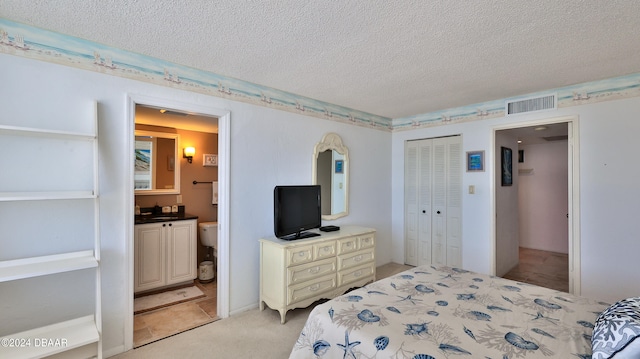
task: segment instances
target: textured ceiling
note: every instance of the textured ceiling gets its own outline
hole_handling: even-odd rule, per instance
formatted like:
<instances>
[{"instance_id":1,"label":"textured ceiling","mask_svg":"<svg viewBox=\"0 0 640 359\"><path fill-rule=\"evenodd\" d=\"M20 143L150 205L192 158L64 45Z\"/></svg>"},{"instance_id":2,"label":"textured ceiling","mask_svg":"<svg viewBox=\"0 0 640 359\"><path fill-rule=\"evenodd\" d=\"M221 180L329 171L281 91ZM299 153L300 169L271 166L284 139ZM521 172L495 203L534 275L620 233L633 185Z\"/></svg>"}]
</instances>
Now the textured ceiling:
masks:
<instances>
[{"instance_id":1,"label":"textured ceiling","mask_svg":"<svg viewBox=\"0 0 640 359\"><path fill-rule=\"evenodd\" d=\"M397 1L377 0L319 1L280 0L276 1L202 0L0 0L0 17L181 64L389 118L398 118L640 72L640 0L579 1L536 0L528 1L498 0L474 1L434 0Z\"/></svg>"}]
</instances>

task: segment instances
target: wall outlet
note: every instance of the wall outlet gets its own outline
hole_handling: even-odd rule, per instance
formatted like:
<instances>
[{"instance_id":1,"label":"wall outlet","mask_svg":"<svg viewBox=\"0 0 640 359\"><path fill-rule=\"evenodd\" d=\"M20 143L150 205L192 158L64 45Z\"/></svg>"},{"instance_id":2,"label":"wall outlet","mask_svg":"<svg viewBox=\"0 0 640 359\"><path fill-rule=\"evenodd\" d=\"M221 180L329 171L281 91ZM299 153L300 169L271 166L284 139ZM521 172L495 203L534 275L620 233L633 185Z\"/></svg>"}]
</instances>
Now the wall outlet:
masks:
<instances>
[{"instance_id":1,"label":"wall outlet","mask_svg":"<svg viewBox=\"0 0 640 359\"><path fill-rule=\"evenodd\" d=\"M176 198L176 202L180 204L182 204L182 195L177 195Z\"/></svg>"}]
</instances>

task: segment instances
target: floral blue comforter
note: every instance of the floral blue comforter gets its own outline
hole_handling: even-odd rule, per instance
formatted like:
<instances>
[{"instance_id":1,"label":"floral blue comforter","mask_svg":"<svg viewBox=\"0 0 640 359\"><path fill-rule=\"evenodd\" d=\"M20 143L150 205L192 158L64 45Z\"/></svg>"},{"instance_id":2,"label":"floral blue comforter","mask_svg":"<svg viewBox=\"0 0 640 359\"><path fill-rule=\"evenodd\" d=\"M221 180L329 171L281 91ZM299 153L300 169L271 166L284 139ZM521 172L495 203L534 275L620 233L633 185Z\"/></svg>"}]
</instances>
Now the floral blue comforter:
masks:
<instances>
[{"instance_id":1,"label":"floral blue comforter","mask_svg":"<svg viewBox=\"0 0 640 359\"><path fill-rule=\"evenodd\" d=\"M312 311L292 351L290 358L413 358L417 359L470 358L512 359L517 358L591 358L591 337L596 317L608 304L549 289L448 267L421 266L373 283L319 305Z\"/></svg>"}]
</instances>

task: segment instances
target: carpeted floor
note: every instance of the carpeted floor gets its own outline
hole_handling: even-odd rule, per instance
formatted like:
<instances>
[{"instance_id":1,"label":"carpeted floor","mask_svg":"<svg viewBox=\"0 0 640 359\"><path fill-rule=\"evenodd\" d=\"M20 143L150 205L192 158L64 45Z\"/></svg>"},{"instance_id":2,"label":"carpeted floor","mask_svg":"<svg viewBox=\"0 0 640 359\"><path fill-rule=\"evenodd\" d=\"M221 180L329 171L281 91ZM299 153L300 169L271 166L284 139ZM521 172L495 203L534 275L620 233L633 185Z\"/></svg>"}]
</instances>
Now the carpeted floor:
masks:
<instances>
[{"instance_id":1,"label":"carpeted floor","mask_svg":"<svg viewBox=\"0 0 640 359\"><path fill-rule=\"evenodd\" d=\"M183 359L196 358L287 358L313 306L306 308L289 311L287 315L287 321L284 325L280 324L280 317L278 311L255 309L235 315L229 318L217 321L138 348L114 357L118 359L143 358L179 358Z\"/></svg>"},{"instance_id":2,"label":"carpeted floor","mask_svg":"<svg viewBox=\"0 0 640 359\"><path fill-rule=\"evenodd\" d=\"M262 312L258 309L250 310L170 337L129 351L112 358L119 359L146 358L178 358L182 359L219 358L253 358L274 359L287 358L301 331L308 316L314 305L305 308L292 310L287 312L285 325L280 324L280 316L278 311L266 309ZM400 272L411 267L393 263L391 263L377 268L377 279L383 278Z\"/></svg>"}]
</instances>

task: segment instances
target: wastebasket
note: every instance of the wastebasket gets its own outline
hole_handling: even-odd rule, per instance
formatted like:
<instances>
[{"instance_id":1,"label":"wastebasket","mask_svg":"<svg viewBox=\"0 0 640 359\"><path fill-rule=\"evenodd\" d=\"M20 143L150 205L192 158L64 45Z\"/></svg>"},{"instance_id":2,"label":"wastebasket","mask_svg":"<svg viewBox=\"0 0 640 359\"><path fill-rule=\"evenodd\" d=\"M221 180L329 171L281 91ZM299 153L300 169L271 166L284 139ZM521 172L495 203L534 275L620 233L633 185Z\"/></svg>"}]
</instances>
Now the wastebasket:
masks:
<instances>
[{"instance_id":1,"label":"wastebasket","mask_svg":"<svg viewBox=\"0 0 640 359\"><path fill-rule=\"evenodd\" d=\"M199 278L200 282L210 282L214 280L214 273L213 262L211 261L204 261L200 263L199 268Z\"/></svg>"}]
</instances>

